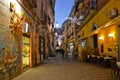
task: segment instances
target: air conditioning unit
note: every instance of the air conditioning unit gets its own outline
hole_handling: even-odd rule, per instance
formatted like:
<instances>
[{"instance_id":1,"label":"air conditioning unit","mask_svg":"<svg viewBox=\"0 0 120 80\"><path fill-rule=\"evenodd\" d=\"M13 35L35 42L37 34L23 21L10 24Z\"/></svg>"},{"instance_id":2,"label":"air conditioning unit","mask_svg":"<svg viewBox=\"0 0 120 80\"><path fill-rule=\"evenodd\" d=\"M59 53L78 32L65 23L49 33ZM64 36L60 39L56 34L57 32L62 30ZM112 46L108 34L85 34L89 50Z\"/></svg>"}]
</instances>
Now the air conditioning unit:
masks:
<instances>
[{"instance_id":1,"label":"air conditioning unit","mask_svg":"<svg viewBox=\"0 0 120 80\"><path fill-rule=\"evenodd\" d=\"M28 32L29 24L27 23L26 22L23 26L23 30L22 28L23 33L27 33Z\"/></svg>"},{"instance_id":2,"label":"air conditioning unit","mask_svg":"<svg viewBox=\"0 0 120 80\"><path fill-rule=\"evenodd\" d=\"M117 15L118 17L118 10L116 8L112 8L108 13L108 18L112 19L116 17Z\"/></svg>"}]
</instances>

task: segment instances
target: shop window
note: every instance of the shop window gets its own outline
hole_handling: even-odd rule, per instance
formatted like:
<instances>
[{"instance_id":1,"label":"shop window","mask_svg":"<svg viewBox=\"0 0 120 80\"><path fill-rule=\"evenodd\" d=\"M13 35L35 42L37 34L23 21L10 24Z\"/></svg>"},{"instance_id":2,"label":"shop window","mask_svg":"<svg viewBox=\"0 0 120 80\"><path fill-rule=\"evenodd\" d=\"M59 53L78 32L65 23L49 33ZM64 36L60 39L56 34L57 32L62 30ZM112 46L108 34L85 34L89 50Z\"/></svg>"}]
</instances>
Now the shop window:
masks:
<instances>
[{"instance_id":1,"label":"shop window","mask_svg":"<svg viewBox=\"0 0 120 80\"><path fill-rule=\"evenodd\" d=\"M23 36L22 41L23 39L22 52L22 67L24 68L29 67L30 63L30 38Z\"/></svg>"},{"instance_id":2,"label":"shop window","mask_svg":"<svg viewBox=\"0 0 120 80\"><path fill-rule=\"evenodd\" d=\"M86 40L82 40L82 47L84 48L86 45Z\"/></svg>"}]
</instances>

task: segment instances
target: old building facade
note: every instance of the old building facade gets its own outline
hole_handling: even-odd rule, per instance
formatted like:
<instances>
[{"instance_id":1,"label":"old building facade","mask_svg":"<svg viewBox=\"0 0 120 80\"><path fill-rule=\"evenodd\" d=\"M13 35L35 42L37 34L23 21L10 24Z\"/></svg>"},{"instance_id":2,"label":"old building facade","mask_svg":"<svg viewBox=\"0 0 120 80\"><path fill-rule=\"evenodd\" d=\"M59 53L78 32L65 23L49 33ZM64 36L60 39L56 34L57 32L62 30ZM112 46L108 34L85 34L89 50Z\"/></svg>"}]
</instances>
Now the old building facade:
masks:
<instances>
[{"instance_id":1,"label":"old building facade","mask_svg":"<svg viewBox=\"0 0 120 80\"><path fill-rule=\"evenodd\" d=\"M29 68L29 67L33 67L41 63L43 59L43 55L44 53L44 58L45 60L48 56L48 50L49 44L52 48L53 39L53 35L52 34L54 30L53 30L54 16L54 10L55 0L43 0L46 2L42 2L42 0L29 0L31 1L25 0L0 0L0 9L2 10L0 13L1 18L0 19L0 33L1 31L0 38L0 52L1 50L0 57L0 78L1 80L6 79L10 79L18 75L22 72ZM48 38L50 38L49 42L48 39ZM50 43L50 44L47 43L51 42ZM49 35L48 33L49 31ZM3 34L5 35L2 35Z\"/></svg>"},{"instance_id":2,"label":"old building facade","mask_svg":"<svg viewBox=\"0 0 120 80\"><path fill-rule=\"evenodd\" d=\"M119 40L119 9L118 4L119 6L119 0L116 1L112 0L75 0L74 6L72 6L76 9L71 9L71 12L67 22L65 20L65 23L64 22L63 27L66 22L68 27L67 31L68 37L66 36L68 40L68 44L73 41L76 53L78 53L78 58L84 61L84 57L85 58L87 54L95 54L93 53L97 51L97 55L102 55L111 56L117 58L118 61L119 59L119 45L120 47ZM114 3L115 5L112 4Z\"/></svg>"},{"instance_id":3,"label":"old building facade","mask_svg":"<svg viewBox=\"0 0 120 80\"><path fill-rule=\"evenodd\" d=\"M79 44L78 51L79 51L78 53L81 60L84 57L82 56L84 53L84 49L87 49L88 51L87 55L88 54L92 54L91 50L96 50L97 48L98 52L97 53L101 55L111 56L116 57L119 61L119 51L118 53L119 48L118 47L120 46L119 43L119 11L119 0L116 1L112 0L84 0L83 2L79 3L78 9L76 12L77 14L75 15L81 15L82 12L84 15L84 19L80 26L78 28L77 33L78 31L77 35L80 36L78 43ZM85 10L83 9L88 9L88 13L87 10L83 11ZM90 7L89 9L85 7ZM83 4L85 5L81 5L81 4L85 3ZM114 2L114 6L113 4ZM80 9L79 7L80 6Z\"/></svg>"}]
</instances>

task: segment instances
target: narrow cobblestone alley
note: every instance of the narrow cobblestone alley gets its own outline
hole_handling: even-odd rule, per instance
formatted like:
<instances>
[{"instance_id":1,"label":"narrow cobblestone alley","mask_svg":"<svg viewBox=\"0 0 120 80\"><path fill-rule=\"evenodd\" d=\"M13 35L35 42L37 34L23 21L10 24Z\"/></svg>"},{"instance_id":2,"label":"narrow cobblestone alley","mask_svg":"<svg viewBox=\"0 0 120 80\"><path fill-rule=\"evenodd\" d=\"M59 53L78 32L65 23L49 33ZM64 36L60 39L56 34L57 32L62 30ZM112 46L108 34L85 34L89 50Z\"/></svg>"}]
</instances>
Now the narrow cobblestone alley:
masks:
<instances>
[{"instance_id":1,"label":"narrow cobblestone alley","mask_svg":"<svg viewBox=\"0 0 120 80\"><path fill-rule=\"evenodd\" d=\"M58 58L60 59L58 59L54 57L55 58L49 58L48 60L44 61L44 63L37 67L32 68L26 71L19 76L13 79L14 80L116 80L114 79L113 79L112 75L111 77L110 69L104 68L99 67L99 66L87 63L83 63L79 61L72 58L64 59Z\"/></svg>"}]
</instances>

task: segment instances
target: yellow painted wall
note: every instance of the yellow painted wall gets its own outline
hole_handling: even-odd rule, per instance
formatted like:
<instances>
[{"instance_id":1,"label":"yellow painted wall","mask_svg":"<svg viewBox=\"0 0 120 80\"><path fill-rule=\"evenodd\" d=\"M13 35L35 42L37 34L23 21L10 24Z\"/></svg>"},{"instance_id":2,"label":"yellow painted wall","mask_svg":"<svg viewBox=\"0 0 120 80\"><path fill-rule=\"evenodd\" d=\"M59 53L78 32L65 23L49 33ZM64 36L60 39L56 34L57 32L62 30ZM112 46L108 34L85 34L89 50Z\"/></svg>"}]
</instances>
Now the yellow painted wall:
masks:
<instances>
[{"instance_id":1,"label":"yellow painted wall","mask_svg":"<svg viewBox=\"0 0 120 80\"><path fill-rule=\"evenodd\" d=\"M90 38L90 34L92 34L91 28L92 30L92 24L95 23L97 24L99 28L104 26L107 22L111 21L113 19L109 19L107 15L108 15L109 10L113 8L117 8L119 13L120 13L120 0L110 0L96 15L82 28L79 32L79 33L82 37L83 31L85 36L83 37L88 37L89 38L88 41L89 43L90 41L89 42ZM105 29L100 30L100 32L98 31L97 35L98 33L98 38L100 35L104 35L105 36L104 41L104 49L106 53L108 49L108 46L110 46L110 44L113 45L110 43L114 43L114 45L118 44L116 43L117 39L117 34L116 37L115 37L111 40L109 37L108 39L108 34L112 32L114 32L116 35L116 26L115 25L110 27L109 27ZM100 43L101 45L100 41L98 47L100 47ZM90 43L86 44L89 45L90 45Z\"/></svg>"},{"instance_id":2,"label":"yellow painted wall","mask_svg":"<svg viewBox=\"0 0 120 80\"><path fill-rule=\"evenodd\" d=\"M99 26L98 27L104 26L103 25L111 20L112 19L108 19L107 15L110 9L115 8L117 8L120 13L120 6L119 8L120 4L120 0L110 0L109 3L106 4L105 7L100 10L94 18L93 16L93 19L88 22L81 31L80 34L83 30L84 32L84 34L87 35L90 33L91 33L92 24L95 23Z\"/></svg>"}]
</instances>

